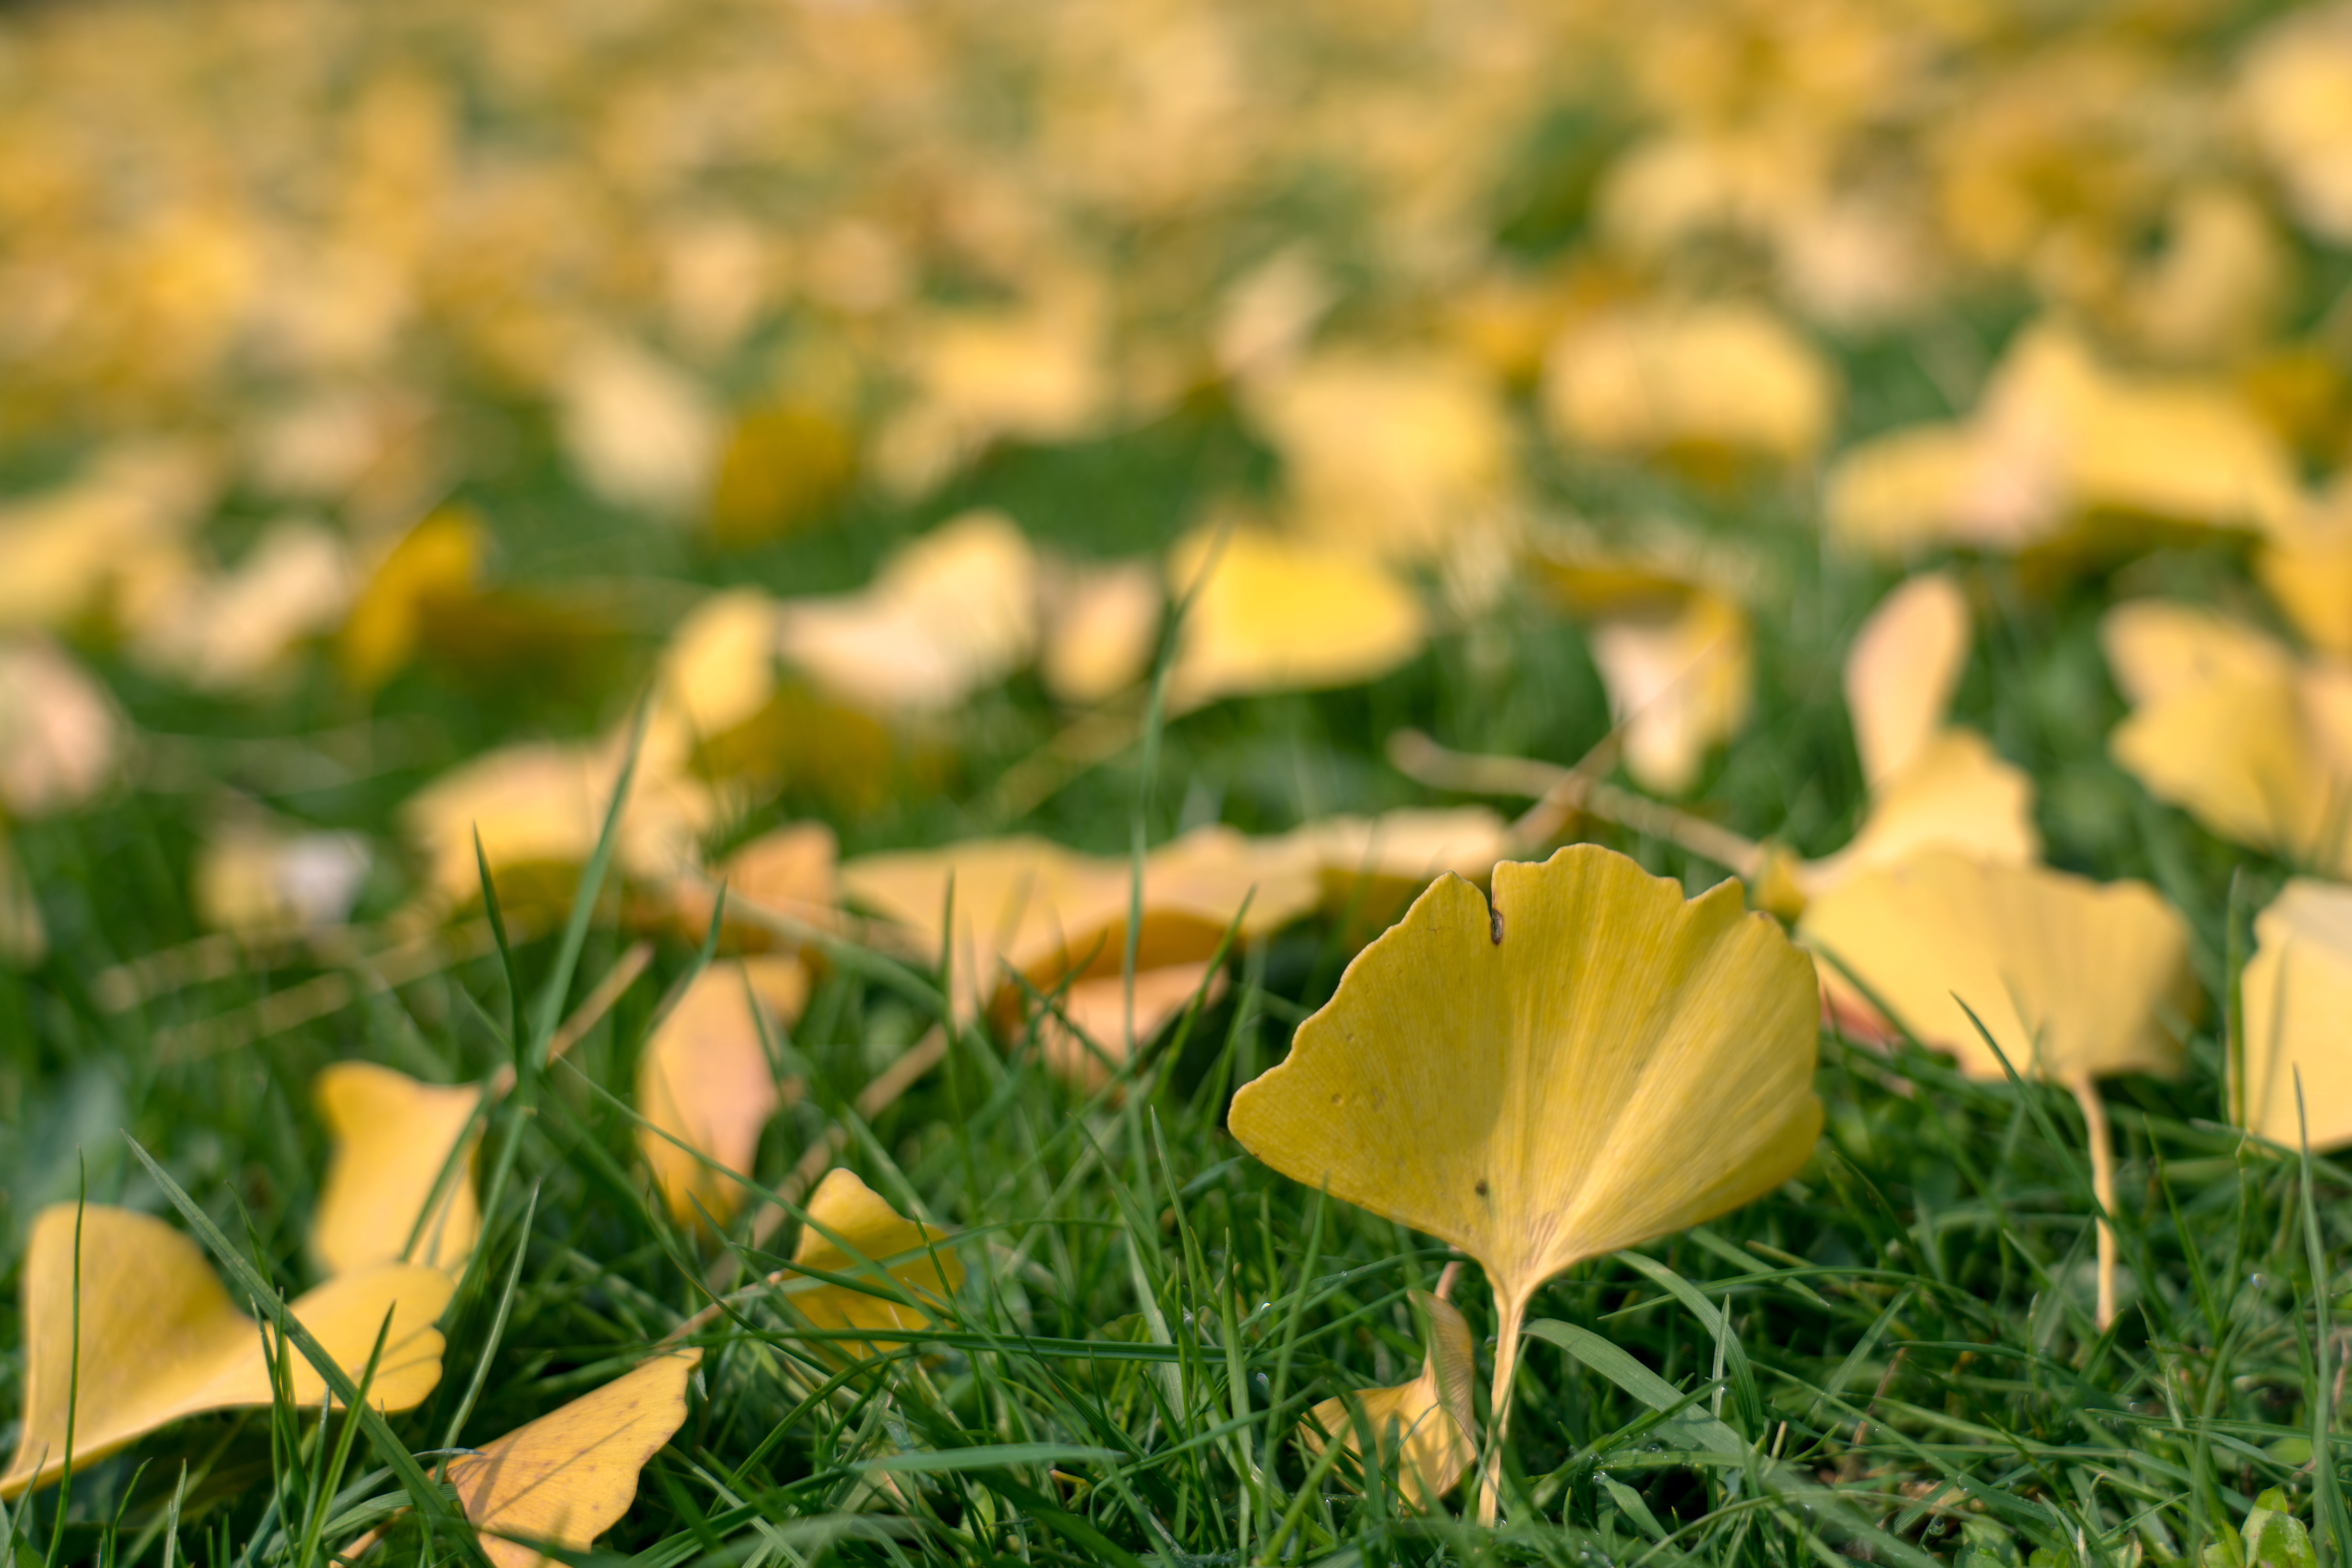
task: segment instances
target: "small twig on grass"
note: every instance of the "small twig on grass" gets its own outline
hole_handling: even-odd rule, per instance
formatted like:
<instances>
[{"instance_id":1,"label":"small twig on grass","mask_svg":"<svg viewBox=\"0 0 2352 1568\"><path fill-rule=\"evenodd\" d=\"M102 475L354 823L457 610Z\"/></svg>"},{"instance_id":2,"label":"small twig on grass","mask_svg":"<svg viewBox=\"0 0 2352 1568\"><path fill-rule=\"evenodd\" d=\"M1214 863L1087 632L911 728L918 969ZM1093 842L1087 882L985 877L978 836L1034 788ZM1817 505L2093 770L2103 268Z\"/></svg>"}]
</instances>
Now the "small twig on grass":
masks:
<instances>
[{"instance_id":1,"label":"small twig on grass","mask_svg":"<svg viewBox=\"0 0 2352 1568\"><path fill-rule=\"evenodd\" d=\"M1763 845L1692 814L1618 787L1576 769L1529 758L1459 752L1440 745L1422 731L1407 729L1392 732L1386 746L1389 760L1401 773L1430 787L1456 793L1533 797L1538 804L1514 824L1513 837L1522 844L1538 843L1557 834L1570 816L1580 812L1674 845L1751 879L1766 868L1769 852Z\"/></svg>"}]
</instances>

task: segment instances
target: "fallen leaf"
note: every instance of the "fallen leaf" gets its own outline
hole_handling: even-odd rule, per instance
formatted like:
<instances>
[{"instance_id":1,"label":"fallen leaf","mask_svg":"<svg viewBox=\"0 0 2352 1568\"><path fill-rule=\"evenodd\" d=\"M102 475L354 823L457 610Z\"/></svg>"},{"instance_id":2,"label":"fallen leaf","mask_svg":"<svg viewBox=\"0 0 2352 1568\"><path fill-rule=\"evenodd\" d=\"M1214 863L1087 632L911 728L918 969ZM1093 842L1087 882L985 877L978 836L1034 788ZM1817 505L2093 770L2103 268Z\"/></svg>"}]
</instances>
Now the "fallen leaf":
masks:
<instances>
[{"instance_id":1,"label":"fallen leaf","mask_svg":"<svg viewBox=\"0 0 2352 1568\"><path fill-rule=\"evenodd\" d=\"M1839 397L1834 374L1821 353L1778 318L1756 306L1734 300L1683 306L1650 305L1604 311L1571 324L1549 351L1543 394L1543 409L1553 433L1572 445L1612 453L1654 454L1708 471L1745 459L1794 464L1811 457L1827 438Z\"/></svg>"},{"instance_id":2,"label":"fallen leaf","mask_svg":"<svg viewBox=\"0 0 2352 1568\"><path fill-rule=\"evenodd\" d=\"M87 804L118 778L128 744L125 721L108 690L51 640L36 634L0 637L0 810L23 820L72 810Z\"/></svg>"},{"instance_id":3,"label":"fallen leaf","mask_svg":"<svg viewBox=\"0 0 2352 1568\"><path fill-rule=\"evenodd\" d=\"M1739 885L1729 882L1694 900L1612 850L1575 845L1538 867L1507 862L1495 868L1492 904L1466 881L1445 876L1349 964L1332 1000L1298 1027L1288 1059L1239 1091L1229 1116L1233 1134L1256 1157L1295 1180L1450 1243L1480 1262L1495 1292L1500 1323L1493 1395L1497 1441L1507 1433L1520 1327L1534 1290L1571 1264L1687 1226L1772 1191L1809 1159L1823 1114L1812 1089L1816 1000L1811 966L1767 916L1744 914Z\"/></svg>"},{"instance_id":4,"label":"fallen leaf","mask_svg":"<svg viewBox=\"0 0 2352 1568\"><path fill-rule=\"evenodd\" d=\"M428 608L436 602L468 600L480 591L488 547L487 531L478 516L464 507L442 507L417 522L390 548L358 591L341 628L338 656L346 679L362 692L378 688L409 663L415 653Z\"/></svg>"},{"instance_id":5,"label":"fallen leaf","mask_svg":"<svg viewBox=\"0 0 2352 1568\"><path fill-rule=\"evenodd\" d=\"M2242 1079L2233 1085L2233 1121L2290 1152L2302 1148L2307 1123L2309 1147L2316 1152L2352 1143L2352 1060L2342 1048L2342 1021L2352 1000L2352 887L2296 878L2255 919L2256 951L2242 971L2244 1057Z\"/></svg>"},{"instance_id":6,"label":"fallen leaf","mask_svg":"<svg viewBox=\"0 0 2352 1568\"><path fill-rule=\"evenodd\" d=\"M677 1432L686 1417L686 1383L701 1358L700 1349L689 1348L662 1355L547 1415L450 1462L446 1473L485 1555L496 1568L534 1568L556 1561L541 1552L541 1546L581 1554L625 1513L636 1494L643 1467Z\"/></svg>"},{"instance_id":7,"label":"fallen leaf","mask_svg":"<svg viewBox=\"0 0 2352 1568\"><path fill-rule=\"evenodd\" d=\"M704 501L720 447L719 417L708 395L692 377L651 352L622 338L594 334L579 344L565 360L558 392L558 423L568 457L592 490L610 506L667 517L683 515Z\"/></svg>"},{"instance_id":8,"label":"fallen leaf","mask_svg":"<svg viewBox=\"0 0 2352 1568\"><path fill-rule=\"evenodd\" d=\"M1038 568L1034 552L1013 521L1000 511L976 511L959 515L910 543L886 563L867 589L846 595L784 601L778 608L778 646L782 655L826 689L877 711L926 713L945 710L1023 668L1035 653L1038 637Z\"/></svg>"},{"instance_id":9,"label":"fallen leaf","mask_svg":"<svg viewBox=\"0 0 2352 1568\"><path fill-rule=\"evenodd\" d=\"M376 1064L348 1060L323 1068L313 1081L312 1095L334 1145L311 1223L309 1247L329 1276L344 1277L386 1263L415 1262L457 1277L473 1250L481 1225L475 1187L479 1085L430 1085Z\"/></svg>"},{"instance_id":10,"label":"fallen leaf","mask_svg":"<svg viewBox=\"0 0 2352 1568\"><path fill-rule=\"evenodd\" d=\"M856 1287L814 1280L789 1292L790 1303L811 1326L821 1331L913 1331L928 1326L961 1284L964 1271L944 1232L902 1216L853 1173L838 1167L829 1172L808 1200L804 1225L787 1271L812 1271L856 1280ZM833 1357L855 1361L890 1352L903 1341L827 1340L815 1348ZM866 1264L883 1269L896 1289L913 1298L914 1305L894 1299ZM866 1261L862 1264L845 1248L852 1248Z\"/></svg>"},{"instance_id":11,"label":"fallen leaf","mask_svg":"<svg viewBox=\"0 0 2352 1568\"><path fill-rule=\"evenodd\" d=\"M2255 143L2279 174L2298 220L2321 237L2340 242L2352 239L2352 113L2345 106L2352 100L2352 15L2340 6L2316 6L2282 14L2254 36L2242 60L2236 96Z\"/></svg>"},{"instance_id":12,"label":"fallen leaf","mask_svg":"<svg viewBox=\"0 0 2352 1568\"><path fill-rule=\"evenodd\" d=\"M1459 1310L1428 1291L1413 1290L1409 1297L1428 1321L1429 1335L1423 1368L1411 1382L1398 1386L1370 1388L1321 1401L1311 1409L1299 1430L1309 1453L1319 1456L1334 1437L1348 1453L1360 1455L1363 1429L1369 1428L1378 1445L1382 1467L1402 1482L1400 1489L1424 1511L1435 1511L1476 1459L1473 1382L1475 1377L1473 1334Z\"/></svg>"},{"instance_id":13,"label":"fallen leaf","mask_svg":"<svg viewBox=\"0 0 2352 1568\"><path fill-rule=\"evenodd\" d=\"M1060 566L1048 574L1039 675L1048 692L1059 701L1083 707L1099 703L1137 684L1150 672L1166 600L1158 573L1148 561Z\"/></svg>"},{"instance_id":14,"label":"fallen leaf","mask_svg":"<svg viewBox=\"0 0 2352 1568\"><path fill-rule=\"evenodd\" d=\"M748 722L771 702L777 688L776 647L778 617L776 603L757 588L739 588L712 595L688 613L673 630L658 663L654 709L648 721L645 752L660 767L683 769L702 743Z\"/></svg>"},{"instance_id":15,"label":"fallen leaf","mask_svg":"<svg viewBox=\"0 0 2352 1568\"><path fill-rule=\"evenodd\" d=\"M1293 834L1318 865L1324 910L1342 918L1360 942L1390 926L1434 879L1449 872L1483 886L1496 864L1510 855L1513 846L1508 826L1495 812L1480 806L1440 809L1405 808L1370 817L1341 816L1307 824Z\"/></svg>"},{"instance_id":16,"label":"fallen leaf","mask_svg":"<svg viewBox=\"0 0 2352 1568\"><path fill-rule=\"evenodd\" d=\"M837 842L831 829L820 822L794 822L772 829L739 846L714 866L684 873L674 879L667 894L671 921L682 936L698 942L707 934L722 887L730 917L722 921L721 947L730 951L794 950L802 944L795 937L760 921L758 913L779 915L819 930L835 924L838 894Z\"/></svg>"},{"instance_id":17,"label":"fallen leaf","mask_svg":"<svg viewBox=\"0 0 2352 1568\"><path fill-rule=\"evenodd\" d=\"M1957 580L1948 574L1929 573L1909 578L1881 603L1853 638L1843 668L1844 693L1865 781L1874 790L1904 773L1943 726L1971 643L1969 616L1965 595Z\"/></svg>"},{"instance_id":18,"label":"fallen leaf","mask_svg":"<svg viewBox=\"0 0 2352 1568\"><path fill-rule=\"evenodd\" d=\"M1381 565L1359 552L1293 541L1246 525L1223 531L1199 529L1176 543L1170 554L1170 581L1179 600L1189 599L1167 688L1169 704L1180 711L1230 696L1356 685L1376 679L1415 657L1426 637L1426 616L1412 592Z\"/></svg>"},{"instance_id":19,"label":"fallen leaf","mask_svg":"<svg viewBox=\"0 0 2352 1568\"><path fill-rule=\"evenodd\" d=\"M853 437L835 418L820 408L799 403L785 403L750 411L736 423L719 462L709 505L709 528L716 542L728 548L743 549L803 531L826 518L846 493L856 474L856 454Z\"/></svg>"},{"instance_id":20,"label":"fallen leaf","mask_svg":"<svg viewBox=\"0 0 2352 1568\"><path fill-rule=\"evenodd\" d=\"M649 1125L638 1131L638 1144L674 1220L684 1226L698 1222L698 1208L722 1223L742 1202L743 1184L720 1173L748 1173L764 1125L798 1085L780 1086L755 1005L769 1012L768 1031L796 1019L807 995L807 973L797 958L762 956L714 962L696 976L650 1037L638 1061L636 1107Z\"/></svg>"},{"instance_id":21,"label":"fallen leaf","mask_svg":"<svg viewBox=\"0 0 2352 1568\"><path fill-rule=\"evenodd\" d=\"M1129 1009L1132 1005L1132 1044L1139 1048L1152 1042L1198 999L1204 1008L1221 999L1226 989L1225 972L1202 960L1138 970L1131 989L1124 974L1111 973L1074 980L1062 989L1053 1008L1045 1012L1038 1024L1037 1039L1041 1058L1053 1072L1085 1093L1097 1093L1108 1084L1114 1072L1129 1059Z\"/></svg>"},{"instance_id":22,"label":"fallen leaf","mask_svg":"<svg viewBox=\"0 0 2352 1568\"><path fill-rule=\"evenodd\" d=\"M60 628L101 607L110 594L162 555L170 555L212 505L219 481L215 464L202 449L187 444L160 440L125 445L100 454L79 479L0 508L0 557L10 568L0 581L0 629Z\"/></svg>"},{"instance_id":23,"label":"fallen leaf","mask_svg":"<svg viewBox=\"0 0 2352 1568\"><path fill-rule=\"evenodd\" d=\"M73 1392L73 1460L80 1467L184 1416L226 1408L270 1405L275 1398L261 1326L236 1310L194 1240L154 1217L103 1205L56 1205L42 1210L33 1224L24 1259L25 1404L16 1452L0 1483L0 1496L12 1498L58 1477L65 1466L68 1386ZM368 1402L387 1412L421 1404L440 1379L443 1337L432 1324L450 1300L456 1281L436 1269L395 1263L334 1279L290 1302L291 1313L356 1382L389 1315L390 1325ZM323 1377L289 1344L278 1351L297 1407L317 1408L328 1392Z\"/></svg>"},{"instance_id":24,"label":"fallen leaf","mask_svg":"<svg viewBox=\"0 0 2352 1568\"><path fill-rule=\"evenodd\" d=\"M1678 607L1662 615L1629 615L1601 619L1588 629L1590 648L1609 695L1612 715L1620 728L1623 763L1629 773L1647 789L1678 795L1692 786L1708 752L1744 725L1751 707L1753 674L1752 636L1744 612L1727 598L1703 592L1689 595Z\"/></svg>"},{"instance_id":25,"label":"fallen leaf","mask_svg":"<svg viewBox=\"0 0 2352 1568\"><path fill-rule=\"evenodd\" d=\"M1848 878L1811 900L1798 927L1801 941L1824 957L1823 984L1853 1009L1869 1011L1874 996L1920 1043L1953 1055L1969 1077L1999 1082L2007 1075L1986 1034L2020 1075L2058 1082L2129 1072L2172 1076L2184 1060L2180 1025L2196 1008L2186 925L2147 884L2126 880L2102 884L2044 868L1998 864L1936 848Z\"/></svg>"}]
</instances>

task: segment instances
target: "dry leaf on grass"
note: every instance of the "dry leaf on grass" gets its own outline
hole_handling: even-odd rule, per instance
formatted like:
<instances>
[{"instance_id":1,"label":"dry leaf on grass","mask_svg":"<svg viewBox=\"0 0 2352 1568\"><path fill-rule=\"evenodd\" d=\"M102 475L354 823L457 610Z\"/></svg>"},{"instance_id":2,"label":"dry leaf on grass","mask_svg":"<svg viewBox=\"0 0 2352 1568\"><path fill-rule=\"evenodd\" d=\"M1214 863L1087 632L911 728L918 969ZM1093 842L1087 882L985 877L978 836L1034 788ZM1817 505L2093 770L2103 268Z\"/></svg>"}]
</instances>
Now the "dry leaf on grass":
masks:
<instances>
[{"instance_id":1,"label":"dry leaf on grass","mask_svg":"<svg viewBox=\"0 0 2352 1568\"><path fill-rule=\"evenodd\" d=\"M1330 1439L1337 1438L1347 1452L1360 1455L1363 1431L1368 1427L1378 1445L1381 1465L1402 1482L1400 1489L1423 1510L1437 1511L1444 1495L1458 1484L1476 1458L1473 1384L1475 1374L1472 1332L1459 1310L1435 1294L1415 1289L1409 1297L1427 1320L1429 1331L1424 1364L1414 1379L1402 1385L1364 1389L1318 1403L1301 1426L1301 1437L1311 1454L1320 1455Z\"/></svg>"},{"instance_id":2,"label":"dry leaf on grass","mask_svg":"<svg viewBox=\"0 0 2352 1568\"><path fill-rule=\"evenodd\" d=\"M2352 1053L2345 1049L2344 1022L2352 1007L2352 888L2297 878L2255 919L2256 950L2242 972L2244 1055L2242 1080L2232 1085L2233 1119L2258 1136L2291 1151L2302 1147L2307 1124L2308 1145L2315 1153L2352 1142Z\"/></svg>"},{"instance_id":3,"label":"dry leaf on grass","mask_svg":"<svg viewBox=\"0 0 2352 1568\"><path fill-rule=\"evenodd\" d=\"M473 1250L481 1225L474 1187L479 1085L429 1085L371 1062L345 1061L322 1068L313 1082L312 1095L334 1145L309 1233L310 1251L330 1276L343 1276L382 1264L412 1260L457 1277Z\"/></svg>"},{"instance_id":4,"label":"dry leaf on grass","mask_svg":"<svg viewBox=\"0 0 2352 1568\"><path fill-rule=\"evenodd\" d=\"M1168 703L1179 712L1224 697L1354 685L1376 679L1418 654L1426 636L1426 615L1412 590L1378 562L1358 552L1290 540L1255 528L1242 525L1225 532L1200 529L1179 542L1170 552L1170 583L1179 600L1191 594L1168 686Z\"/></svg>"},{"instance_id":5,"label":"dry leaf on grass","mask_svg":"<svg viewBox=\"0 0 2352 1568\"><path fill-rule=\"evenodd\" d=\"M700 1349L689 1348L658 1357L551 1413L449 1463L447 1475L493 1568L536 1568L554 1561L541 1551L542 1544L570 1553L583 1552L628 1510L646 1464L675 1434L686 1417L686 1383L701 1358Z\"/></svg>"},{"instance_id":6,"label":"dry leaf on grass","mask_svg":"<svg viewBox=\"0 0 2352 1568\"><path fill-rule=\"evenodd\" d=\"M1809 1159L1823 1112L1811 1089L1817 1003L1811 966L1767 916L1744 914L1738 886L1729 882L1694 900L1613 851L1578 845L1537 866L1507 862L1495 868L1493 904L1459 878L1443 878L1349 965L1332 1001L1299 1026L1288 1059L1239 1091L1230 1116L1234 1137L1276 1171L1460 1247L1486 1268L1501 1317L1494 1396L1498 1436L1506 1427L1521 1322L1535 1289L1571 1264L1687 1226L1771 1191Z\"/></svg>"},{"instance_id":7,"label":"dry leaf on grass","mask_svg":"<svg viewBox=\"0 0 2352 1568\"><path fill-rule=\"evenodd\" d=\"M152 1216L102 1205L58 1205L41 1211L32 1227L24 1262L25 1404L16 1452L0 1483L0 1496L12 1497L57 1477L65 1466L68 1386L74 1390L73 1462L85 1465L182 1417L213 1410L271 1405L275 1399L261 1327L235 1308L194 1240ZM292 1314L356 1382L389 1315L390 1326L369 1397L371 1405L392 1412L421 1403L440 1380L443 1338L433 1323L448 1303L456 1281L435 1268L394 1263L336 1278L290 1302ZM326 1394L325 1380L289 1344L279 1351L297 1406L316 1408Z\"/></svg>"},{"instance_id":8,"label":"dry leaf on grass","mask_svg":"<svg viewBox=\"0 0 2352 1568\"><path fill-rule=\"evenodd\" d=\"M807 973L797 958L762 956L714 962L698 974L646 1041L637 1071L636 1107L649 1125L638 1131L638 1143L674 1221L694 1225L702 1210L722 1223L743 1201L743 1184L720 1173L748 1173L766 1121L797 1091L797 1083L779 1084L767 1042L778 1026L796 1018L807 996ZM770 1014L765 1027L753 1011L755 1005Z\"/></svg>"},{"instance_id":9,"label":"dry leaf on grass","mask_svg":"<svg viewBox=\"0 0 2352 1568\"><path fill-rule=\"evenodd\" d=\"M806 1203L807 1217L786 1272L822 1273L855 1282L837 1284L811 1279L789 1291L790 1305L814 1328L822 1331L914 1331L928 1326L962 1282L963 1265L947 1243L948 1233L904 1217L845 1167L830 1170ZM875 1341L847 1339L821 1342L812 1347L832 1359L856 1360L889 1352L904 1341L887 1336ZM875 1277L877 1268L888 1277L887 1281Z\"/></svg>"}]
</instances>

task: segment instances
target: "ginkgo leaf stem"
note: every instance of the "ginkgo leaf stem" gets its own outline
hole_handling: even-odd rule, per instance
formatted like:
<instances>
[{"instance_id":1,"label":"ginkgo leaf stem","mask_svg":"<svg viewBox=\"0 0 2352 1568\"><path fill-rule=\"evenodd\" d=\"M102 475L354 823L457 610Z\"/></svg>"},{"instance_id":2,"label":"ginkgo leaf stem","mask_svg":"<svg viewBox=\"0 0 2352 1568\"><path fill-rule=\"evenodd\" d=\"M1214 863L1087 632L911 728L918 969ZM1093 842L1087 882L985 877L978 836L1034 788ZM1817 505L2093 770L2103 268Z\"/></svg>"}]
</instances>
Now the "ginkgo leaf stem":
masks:
<instances>
[{"instance_id":1,"label":"ginkgo leaf stem","mask_svg":"<svg viewBox=\"0 0 2352 1568\"><path fill-rule=\"evenodd\" d=\"M2084 1119L2092 1173L2094 1194L2100 1211L2096 1222L2097 1275L2095 1326L2104 1333L2115 1319L2117 1265L2117 1246L2112 1220L2116 1203L2112 1131L2104 1103L2094 1079L2087 1074L2073 1076L2067 1081Z\"/></svg>"},{"instance_id":2,"label":"ginkgo leaf stem","mask_svg":"<svg viewBox=\"0 0 2352 1568\"><path fill-rule=\"evenodd\" d=\"M1481 1470L1479 1522L1491 1526L1498 1521L1499 1486L1503 1453L1507 1441L1513 1393L1528 1292L1517 1290L1497 1294L1498 1323L1490 1399L1490 1424Z\"/></svg>"}]
</instances>

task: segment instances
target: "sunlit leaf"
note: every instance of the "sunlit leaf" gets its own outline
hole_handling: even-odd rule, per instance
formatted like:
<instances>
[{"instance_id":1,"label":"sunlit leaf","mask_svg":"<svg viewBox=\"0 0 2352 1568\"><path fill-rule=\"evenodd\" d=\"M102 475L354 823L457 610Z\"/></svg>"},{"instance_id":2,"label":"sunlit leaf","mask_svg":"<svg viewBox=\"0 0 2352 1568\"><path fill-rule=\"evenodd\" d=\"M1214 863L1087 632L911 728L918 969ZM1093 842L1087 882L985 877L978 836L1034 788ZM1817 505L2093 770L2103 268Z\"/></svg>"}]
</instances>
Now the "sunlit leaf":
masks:
<instances>
[{"instance_id":1,"label":"sunlit leaf","mask_svg":"<svg viewBox=\"0 0 2352 1568\"><path fill-rule=\"evenodd\" d=\"M324 1068L313 1081L312 1095L334 1144L309 1234L311 1252L330 1276L348 1275L382 1264L408 1260L457 1275L474 1248L481 1226L475 1189L474 1131L482 1092L478 1085L433 1086L370 1062L345 1061Z\"/></svg>"},{"instance_id":2,"label":"sunlit leaf","mask_svg":"<svg viewBox=\"0 0 2352 1568\"><path fill-rule=\"evenodd\" d=\"M1410 589L1377 562L1357 552L1291 541L1247 525L1227 531L1198 530L1179 542L1170 555L1170 581L1177 595L1191 595L1169 684L1169 700L1179 710L1234 695L1352 685L1377 678L1417 655L1425 637L1425 613Z\"/></svg>"},{"instance_id":3,"label":"sunlit leaf","mask_svg":"<svg viewBox=\"0 0 2352 1568\"><path fill-rule=\"evenodd\" d=\"M206 1411L272 1404L274 1394L262 1328L235 1308L194 1240L154 1217L103 1205L58 1205L42 1211L32 1226L23 1266L26 1340L24 1414L16 1454L0 1483L0 1495L12 1496L58 1477L65 1465L68 1386L74 1391L73 1456L78 1466L114 1451L173 1421ZM388 1315L390 1323L369 1401L385 1411L410 1408L428 1395L441 1376L442 1334L432 1326L454 1293L455 1279L435 1268L395 1263L338 1277L290 1303L295 1316L354 1379L362 1372ZM296 1405L317 1408L327 1388L319 1372L289 1346L279 1349Z\"/></svg>"},{"instance_id":4,"label":"sunlit leaf","mask_svg":"<svg viewBox=\"0 0 2352 1568\"><path fill-rule=\"evenodd\" d=\"M702 1357L699 1349L690 1348L665 1354L450 1463L447 1475L484 1552L496 1568L534 1568L556 1561L541 1552L542 1545L570 1553L585 1552L604 1531L620 1520L635 1499L644 1466L671 1437L686 1419L686 1384Z\"/></svg>"},{"instance_id":5,"label":"sunlit leaf","mask_svg":"<svg viewBox=\"0 0 2352 1568\"><path fill-rule=\"evenodd\" d=\"M961 1284L964 1271L944 1232L903 1216L845 1167L829 1171L806 1203L807 1218L791 1260L791 1268L854 1279L857 1286L805 1281L788 1294L793 1309L818 1331L915 1331L929 1325ZM903 1342L886 1337L877 1341L832 1340L816 1348L832 1356L862 1359L891 1351ZM887 1279L877 1279L867 1264L883 1270Z\"/></svg>"},{"instance_id":6,"label":"sunlit leaf","mask_svg":"<svg viewBox=\"0 0 2352 1568\"><path fill-rule=\"evenodd\" d=\"M806 971L795 958L764 956L712 963L698 974L646 1042L637 1068L637 1109L650 1125L638 1131L640 1148L674 1220L695 1224L698 1207L722 1222L745 1196L743 1185L719 1172L749 1173L762 1128L798 1084L781 1086L765 1040L796 1017L808 994ZM752 1008L768 1011L766 1036Z\"/></svg>"}]
</instances>

